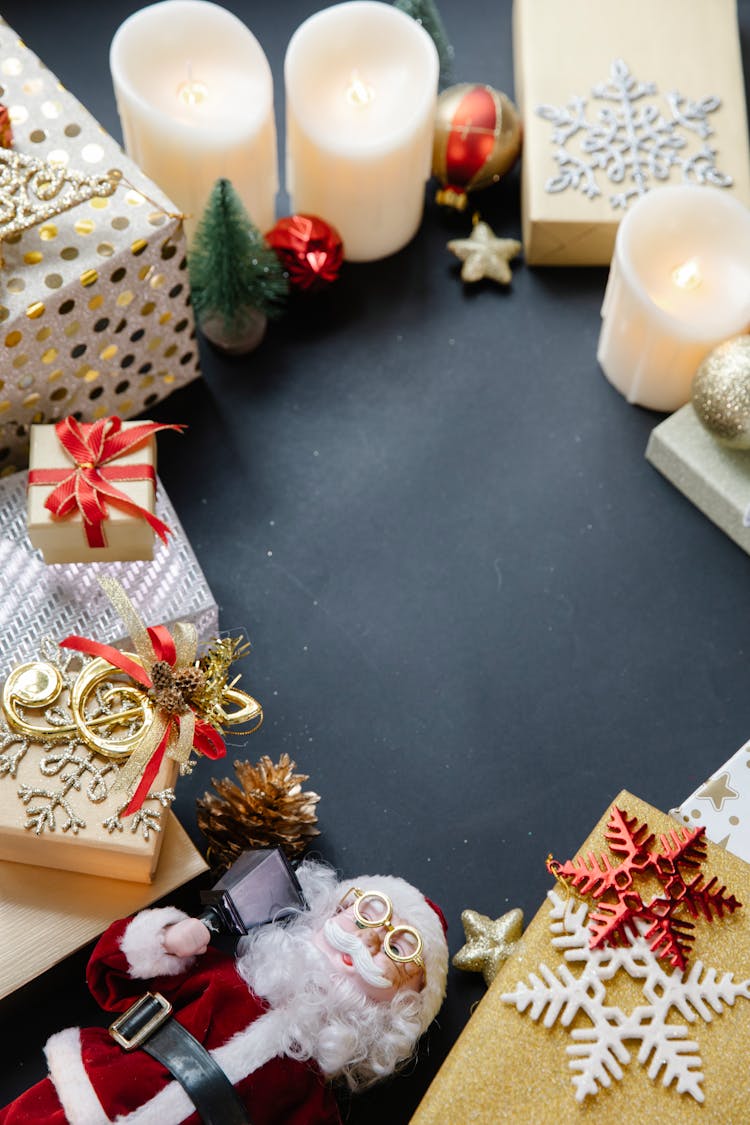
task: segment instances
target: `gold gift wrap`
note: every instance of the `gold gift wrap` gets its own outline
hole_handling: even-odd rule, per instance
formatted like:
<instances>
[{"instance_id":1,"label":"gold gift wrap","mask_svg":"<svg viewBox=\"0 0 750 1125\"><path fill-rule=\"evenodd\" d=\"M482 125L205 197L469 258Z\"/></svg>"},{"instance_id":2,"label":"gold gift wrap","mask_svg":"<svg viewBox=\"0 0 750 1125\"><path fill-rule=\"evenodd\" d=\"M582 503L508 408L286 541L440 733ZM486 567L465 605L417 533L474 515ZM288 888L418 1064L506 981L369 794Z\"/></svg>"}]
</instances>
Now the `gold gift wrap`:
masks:
<instances>
[{"instance_id":1,"label":"gold gift wrap","mask_svg":"<svg viewBox=\"0 0 750 1125\"><path fill-rule=\"evenodd\" d=\"M81 512L77 511L61 519L56 519L44 505L57 485L29 484L27 499L27 524L30 543L42 551L46 564L64 563L151 560L154 552L154 531L145 520L123 510L113 503L107 503L108 514L103 526L107 546L94 548L88 546ZM63 447L52 425L35 425L31 427L30 469L59 469L72 471L74 463ZM155 514L155 486L152 480L119 481L117 486L139 507ZM156 470L156 439L152 436L136 449L123 452L114 463L118 466L146 465ZM143 424L124 422L122 431Z\"/></svg>"},{"instance_id":2,"label":"gold gift wrap","mask_svg":"<svg viewBox=\"0 0 750 1125\"><path fill-rule=\"evenodd\" d=\"M518 1125L556 1125L560 1122L627 1122L631 1125L745 1122L750 1104L750 1074L746 1062L750 1041L750 999L740 996L726 1002L719 1012L707 1011L709 1019L674 1017L674 1022L687 1028L686 1038L696 1043L701 1062L703 1103L669 1085L648 1076L648 1064L638 1062L638 1040L626 1041L631 1058L623 1067L623 1078L577 1102L566 1048L575 1043L571 1031L592 1025L579 1012L567 1028L558 1017L550 1028L502 999L544 964L551 970L567 962L551 942L549 903L545 902L526 930L517 952L505 962L429 1089L412 1121L414 1125L494 1125L506 1121ZM708 879L714 874L745 906L711 923L700 919L695 922L695 941L685 975L693 971L698 961L722 974L731 973L737 985L750 979L750 865L710 842L702 869ZM612 802L658 835L678 827L672 819L625 791ZM629 1013L645 1003L642 984L622 971L608 984L607 1001ZM579 851L608 854L605 835L610 813L609 808ZM577 978L583 967L575 962L567 966ZM666 962L658 963L671 972Z\"/></svg>"},{"instance_id":3,"label":"gold gift wrap","mask_svg":"<svg viewBox=\"0 0 750 1125\"><path fill-rule=\"evenodd\" d=\"M635 84L656 87L631 99L628 110L637 123L648 106L669 122L680 116L671 135L683 148L660 147L646 127L638 133L645 143L636 156L649 188L682 182L682 168L665 163L672 156L688 160L711 148L716 155L708 159L698 158L696 168L707 172L712 160L717 173L707 181L731 177L730 191L746 204L750 202L750 169L744 87L735 0L627 0L514 0L514 60L516 96L523 117L522 210L524 253L530 265L604 265L610 262L617 227L626 210L612 206L611 197L633 186L630 166L621 167L624 175L614 183L603 168L583 168L611 148L623 145L627 160L628 132L622 129L611 147L604 143L595 153L582 147L601 141L588 128L575 128L576 120L594 125L601 111L616 113L622 107L615 99L595 95L595 88L613 85L613 68L621 61ZM580 173L579 187L561 187L560 177ZM594 181L600 193L591 198L582 190ZM675 106L669 99L676 92L684 99ZM560 153L567 154L562 165L555 158ZM717 99L716 109L706 99ZM670 132L661 135L669 142Z\"/></svg>"},{"instance_id":4,"label":"gold gift wrap","mask_svg":"<svg viewBox=\"0 0 750 1125\"><path fill-rule=\"evenodd\" d=\"M153 711L146 695L130 685L105 661L65 652L45 639L39 659L15 666L3 685L0 714L0 859L144 883L153 881L163 839L163 828L173 797L178 764L166 757L141 808L130 816L122 816L129 796L117 782L130 750Z\"/></svg>"},{"instance_id":5,"label":"gold gift wrap","mask_svg":"<svg viewBox=\"0 0 750 1125\"><path fill-rule=\"evenodd\" d=\"M85 422L115 413L131 418L198 375L198 355L189 292L185 238L182 221L171 201L141 173L94 119L4 22L0 21L0 97L9 110L14 132L14 154L40 159L57 168L89 176L117 172L117 185L112 194L96 196L2 240L3 267L0 271L0 369L4 374L0 397L0 473L25 465L29 424L50 422L76 411Z\"/></svg>"}]
</instances>

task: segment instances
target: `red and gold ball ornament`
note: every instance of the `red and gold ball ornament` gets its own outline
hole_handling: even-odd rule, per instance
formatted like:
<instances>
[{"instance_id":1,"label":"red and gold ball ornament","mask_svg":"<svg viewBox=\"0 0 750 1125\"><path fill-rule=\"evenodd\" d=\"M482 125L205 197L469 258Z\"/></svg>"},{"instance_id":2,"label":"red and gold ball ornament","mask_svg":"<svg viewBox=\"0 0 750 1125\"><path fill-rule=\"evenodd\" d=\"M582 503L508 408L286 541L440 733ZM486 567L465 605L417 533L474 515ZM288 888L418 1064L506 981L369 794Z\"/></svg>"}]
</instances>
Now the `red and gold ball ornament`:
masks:
<instances>
[{"instance_id":1,"label":"red and gold ball ornament","mask_svg":"<svg viewBox=\"0 0 750 1125\"><path fill-rule=\"evenodd\" d=\"M291 286L299 290L308 292L322 289L337 279L343 260L343 245L340 235L332 226L316 216L297 214L280 219L265 237L266 241L274 250L288 275Z\"/></svg>"},{"instance_id":2,"label":"red and gold ball ornament","mask_svg":"<svg viewBox=\"0 0 750 1125\"><path fill-rule=\"evenodd\" d=\"M521 122L517 109L506 95L486 85L458 84L444 90L437 102L432 171L444 186L436 194L436 202L465 210L468 192L479 190L497 182L515 163L520 153L522 136Z\"/></svg>"}]
</instances>

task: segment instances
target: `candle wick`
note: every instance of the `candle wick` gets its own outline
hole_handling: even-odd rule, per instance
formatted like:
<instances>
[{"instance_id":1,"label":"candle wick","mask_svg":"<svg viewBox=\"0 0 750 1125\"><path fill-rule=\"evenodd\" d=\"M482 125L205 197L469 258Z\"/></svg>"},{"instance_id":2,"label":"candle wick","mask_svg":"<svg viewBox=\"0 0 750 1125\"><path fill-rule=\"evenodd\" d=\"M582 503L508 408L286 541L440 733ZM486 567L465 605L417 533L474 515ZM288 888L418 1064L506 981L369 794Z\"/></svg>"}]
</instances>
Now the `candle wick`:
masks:
<instances>
[{"instance_id":1,"label":"candle wick","mask_svg":"<svg viewBox=\"0 0 750 1125\"><path fill-rule=\"evenodd\" d=\"M178 90L178 96L186 105L193 106L200 104L205 101L208 95L208 87L202 82L193 79L193 68L192 59L187 59L186 63L187 81L181 84Z\"/></svg>"},{"instance_id":2,"label":"candle wick","mask_svg":"<svg viewBox=\"0 0 750 1125\"><path fill-rule=\"evenodd\" d=\"M349 86L347 87L346 96L350 104L357 106L365 106L372 102L375 96L375 90L366 82L360 76L358 70L352 70Z\"/></svg>"},{"instance_id":3,"label":"candle wick","mask_svg":"<svg viewBox=\"0 0 750 1125\"><path fill-rule=\"evenodd\" d=\"M701 283L702 279L697 259L692 258L675 268L672 273L672 279L675 285L684 290L692 290L698 287Z\"/></svg>"}]
</instances>

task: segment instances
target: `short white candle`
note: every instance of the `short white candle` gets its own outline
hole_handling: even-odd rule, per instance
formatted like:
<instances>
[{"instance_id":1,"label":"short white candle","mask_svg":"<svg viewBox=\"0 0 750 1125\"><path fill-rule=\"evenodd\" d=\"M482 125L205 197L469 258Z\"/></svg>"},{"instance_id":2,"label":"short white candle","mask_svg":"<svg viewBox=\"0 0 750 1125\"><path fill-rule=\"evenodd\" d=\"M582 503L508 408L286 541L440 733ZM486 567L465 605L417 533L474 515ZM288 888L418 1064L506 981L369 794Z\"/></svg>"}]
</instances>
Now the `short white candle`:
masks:
<instances>
[{"instance_id":1,"label":"short white candle","mask_svg":"<svg viewBox=\"0 0 750 1125\"><path fill-rule=\"evenodd\" d=\"M354 0L315 13L297 29L288 46L285 62L287 113L287 187L295 211L314 214L334 225L342 236L345 258L355 261L375 260L394 253L411 240L420 225L424 203L424 184L430 176L439 65L435 43L416 21L390 5L370 0Z\"/></svg>"},{"instance_id":2,"label":"short white candle","mask_svg":"<svg viewBox=\"0 0 750 1125\"><path fill-rule=\"evenodd\" d=\"M725 191L711 187L682 185L660 187L638 199L619 226L602 312L603 321L597 357L606 376L629 401L657 410L672 411L689 401L692 380L702 359L719 343L750 328L750 210Z\"/></svg>"},{"instance_id":3,"label":"short white candle","mask_svg":"<svg viewBox=\"0 0 750 1125\"><path fill-rule=\"evenodd\" d=\"M262 49L248 28L229 11L205 0L166 0L133 13L117 30L111 46L110 63L126 151L151 179L190 217L186 225L189 238L194 231L216 180L223 176L232 182L254 223L264 232L275 222L275 196L278 185L276 139L271 71Z\"/></svg>"}]
</instances>

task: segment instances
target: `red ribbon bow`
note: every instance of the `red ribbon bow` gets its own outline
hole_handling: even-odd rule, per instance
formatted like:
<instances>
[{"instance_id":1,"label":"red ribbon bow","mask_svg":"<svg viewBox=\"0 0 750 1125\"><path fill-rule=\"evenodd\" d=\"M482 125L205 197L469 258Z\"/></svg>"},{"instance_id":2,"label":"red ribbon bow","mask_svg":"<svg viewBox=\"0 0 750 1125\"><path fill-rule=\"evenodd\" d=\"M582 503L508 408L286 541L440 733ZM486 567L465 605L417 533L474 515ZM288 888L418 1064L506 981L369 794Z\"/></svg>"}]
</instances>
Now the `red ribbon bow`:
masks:
<instances>
[{"instance_id":1,"label":"red ribbon bow","mask_svg":"<svg viewBox=\"0 0 750 1125\"><path fill-rule=\"evenodd\" d=\"M153 686L152 679L147 669L127 655L111 646L72 634L60 642L60 646L103 659L126 674L149 691ZM137 786L122 815L127 816L137 811L141 806L161 766L163 759L173 734L179 739L181 716L173 713L167 719L161 739L147 763ZM193 748L208 758L215 760L226 755L226 744L216 728L204 720L196 720L193 741ZM153 648L156 661L164 661L174 668L177 661L176 647L172 636L164 625L147 628Z\"/></svg>"},{"instance_id":2,"label":"red ribbon bow","mask_svg":"<svg viewBox=\"0 0 750 1125\"><path fill-rule=\"evenodd\" d=\"M77 511L81 514L88 545L93 548L106 547L103 525L108 516L107 501L134 516L145 519L164 543L171 530L167 525L116 487L113 482L152 480L156 484L155 472L152 465L115 465L111 463L125 453L135 449L160 430L169 429L181 432L185 426L146 422L123 430L120 417L114 416L91 423L80 423L71 415L56 424L55 429L59 441L74 463L71 469L31 469L28 484L57 485L46 501L44 506L57 518L63 518Z\"/></svg>"}]
</instances>

